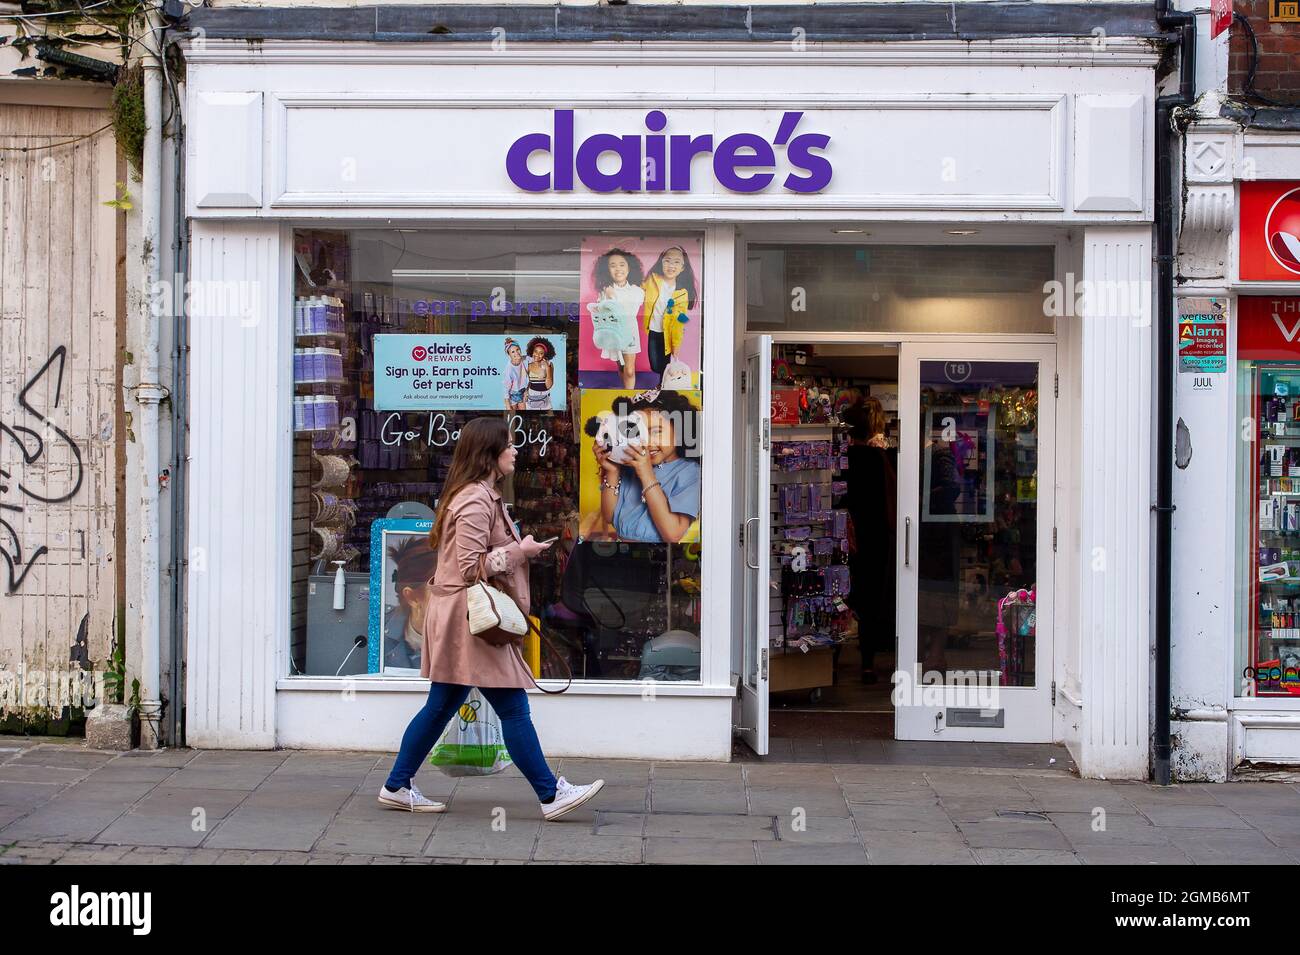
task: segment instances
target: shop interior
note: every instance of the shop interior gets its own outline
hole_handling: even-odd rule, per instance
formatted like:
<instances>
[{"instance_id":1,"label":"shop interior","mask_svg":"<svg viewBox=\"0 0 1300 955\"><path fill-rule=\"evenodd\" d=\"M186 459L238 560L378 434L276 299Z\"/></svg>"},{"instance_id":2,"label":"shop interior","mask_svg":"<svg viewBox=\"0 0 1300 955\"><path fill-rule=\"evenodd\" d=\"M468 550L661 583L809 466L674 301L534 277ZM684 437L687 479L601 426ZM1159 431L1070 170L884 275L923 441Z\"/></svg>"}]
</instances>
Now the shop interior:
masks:
<instances>
[{"instance_id":1,"label":"shop interior","mask_svg":"<svg viewBox=\"0 0 1300 955\"><path fill-rule=\"evenodd\" d=\"M890 676L894 669L896 644L894 627L898 422L898 348L894 345L780 343L773 346L772 377L771 510L769 626L771 714L776 723L798 721L798 714L819 714L844 719L843 731L859 737L890 738L894 734Z\"/></svg>"}]
</instances>

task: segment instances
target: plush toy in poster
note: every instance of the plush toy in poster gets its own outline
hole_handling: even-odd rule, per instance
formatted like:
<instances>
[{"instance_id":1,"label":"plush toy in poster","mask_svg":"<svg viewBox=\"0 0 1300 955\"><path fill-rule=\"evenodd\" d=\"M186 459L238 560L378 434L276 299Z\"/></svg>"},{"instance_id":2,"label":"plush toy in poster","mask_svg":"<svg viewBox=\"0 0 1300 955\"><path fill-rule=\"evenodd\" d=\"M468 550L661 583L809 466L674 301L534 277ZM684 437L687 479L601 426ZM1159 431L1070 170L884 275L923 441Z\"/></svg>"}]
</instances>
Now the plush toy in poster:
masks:
<instances>
[{"instance_id":1,"label":"plush toy in poster","mask_svg":"<svg viewBox=\"0 0 1300 955\"><path fill-rule=\"evenodd\" d=\"M584 432L608 450L610 461L622 466L632 466L635 458L634 447L643 447L646 443L647 428L644 413L634 412L621 419L611 411L601 411L587 420L584 426Z\"/></svg>"},{"instance_id":2,"label":"plush toy in poster","mask_svg":"<svg viewBox=\"0 0 1300 955\"><path fill-rule=\"evenodd\" d=\"M684 362L675 360L670 362L664 370L660 386L661 390L693 390L693 385L691 371L688 365Z\"/></svg>"},{"instance_id":3,"label":"plush toy in poster","mask_svg":"<svg viewBox=\"0 0 1300 955\"><path fill-rule=\"evenodd\" d=\"M621 350L624 344L623 322L617 301L610 299L604 299L586 305L591 316L593 332L593 345L600 350L618 354L618 362L622 362Z\"/></svg>"}]
</instances>

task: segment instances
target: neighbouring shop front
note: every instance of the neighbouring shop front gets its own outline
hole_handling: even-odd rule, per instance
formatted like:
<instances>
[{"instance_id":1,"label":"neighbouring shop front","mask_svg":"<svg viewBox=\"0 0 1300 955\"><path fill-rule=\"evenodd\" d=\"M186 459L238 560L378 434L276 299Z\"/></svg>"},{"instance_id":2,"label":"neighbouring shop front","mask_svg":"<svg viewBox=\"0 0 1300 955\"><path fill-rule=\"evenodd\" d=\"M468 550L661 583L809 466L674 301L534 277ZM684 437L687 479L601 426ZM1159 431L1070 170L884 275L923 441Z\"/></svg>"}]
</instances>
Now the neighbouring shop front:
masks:
<instances>
[{"instance_id":1,"label":"neighbouring shop front","mask_svg":"<svg viewBox=\"0 0 1300 955\"><path fill-rule=\"evenodd\" d=\"M540 681L575 680L566 695L532 699L544 745L555 754L727 760L735 735L765 753L775 713L792 708L879 724L879 733L910 739L1067 742L1087 774L1145 776L1148 763L1151 149L1155 54L1143 39L1111 35L1103 51L1080 39L785 46L723 39L707 44L419 43L225 40L217 28L187 51L187 193L194 283L244 292L238 314L199 295L191 322L189 551L187 701L190 745L391 749L427 689L418 676L430 521L460 425L478 414L506 415L521 456L505 498L523 531L560 540L532 569L532 604L559 652L528 648ZM255 34L257 13L212 21ZM626 454L629 441L654 448L651 462Z\"/></svg>"},{"instance_id":2,"label":"neighbouring shop front","mask_svg":"<svg viewBox=\"0 0 1300 955\"><path fill-rule=\"evenodd\" d=\"M1189 132L1189 214L1182 238L1182 271L1189 279L1180 290L1178 412L1180 423L1174 572L1184 589L1174 617L1175 768L1181 778L1221 780L1252 765L1300 763L1300 513L1300 436L1300 334L1300 164L1286 135L1208 121ZM1221 211L1208 221L1201 215L1211 204Z\"/></svg>"}]
</instances>

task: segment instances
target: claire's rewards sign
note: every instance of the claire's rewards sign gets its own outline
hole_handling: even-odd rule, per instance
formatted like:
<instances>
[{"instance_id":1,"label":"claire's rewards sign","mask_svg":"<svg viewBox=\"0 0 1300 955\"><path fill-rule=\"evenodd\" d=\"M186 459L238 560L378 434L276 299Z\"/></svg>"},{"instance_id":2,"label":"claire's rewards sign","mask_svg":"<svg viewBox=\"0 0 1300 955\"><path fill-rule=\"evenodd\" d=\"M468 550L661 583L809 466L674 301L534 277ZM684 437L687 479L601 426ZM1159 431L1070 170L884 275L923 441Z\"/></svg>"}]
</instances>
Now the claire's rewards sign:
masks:
<instances>
[{"instance_id":1,"label":"claire's rewards sign","mask_svg":"<svg viewBox=\"0 0 1300 955\"><path fill-rule=\"evenodd\" d=\"M375 409L381 411L471 410L538 411L565 410L565 339L563 335L503 335L499 334L443 335L400 334L374 336Z\"/></svg>"}]
</instances>

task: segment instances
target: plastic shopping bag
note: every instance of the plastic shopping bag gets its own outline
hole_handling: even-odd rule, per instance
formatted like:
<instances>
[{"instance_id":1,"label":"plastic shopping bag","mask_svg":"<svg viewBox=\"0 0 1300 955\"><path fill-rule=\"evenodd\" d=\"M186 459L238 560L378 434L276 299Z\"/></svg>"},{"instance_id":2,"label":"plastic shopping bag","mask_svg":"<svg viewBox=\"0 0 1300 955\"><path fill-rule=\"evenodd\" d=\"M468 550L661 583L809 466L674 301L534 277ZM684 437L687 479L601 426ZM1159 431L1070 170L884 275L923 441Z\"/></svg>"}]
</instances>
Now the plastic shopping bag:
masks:
<instances>
[{"instance_id":1,"label":"plastic shopping bag","mask_svg":"<svg viewBox=\"0 0 1300 955\"><path fill-rule=\"evenodd\" d=\"M465 702L449 723L441 738L429 757L429 762L447 775L454 777L493 775L509 767L512 761L504 742L499 718L477 689L472 689Z\"/></svg>"}]
</instances>

